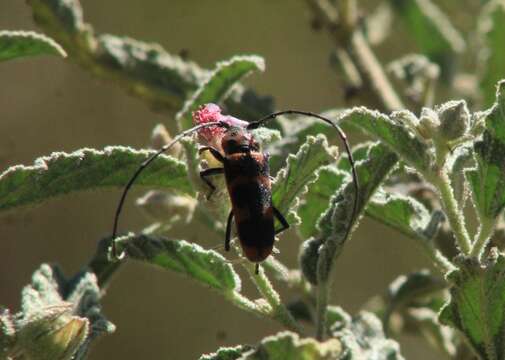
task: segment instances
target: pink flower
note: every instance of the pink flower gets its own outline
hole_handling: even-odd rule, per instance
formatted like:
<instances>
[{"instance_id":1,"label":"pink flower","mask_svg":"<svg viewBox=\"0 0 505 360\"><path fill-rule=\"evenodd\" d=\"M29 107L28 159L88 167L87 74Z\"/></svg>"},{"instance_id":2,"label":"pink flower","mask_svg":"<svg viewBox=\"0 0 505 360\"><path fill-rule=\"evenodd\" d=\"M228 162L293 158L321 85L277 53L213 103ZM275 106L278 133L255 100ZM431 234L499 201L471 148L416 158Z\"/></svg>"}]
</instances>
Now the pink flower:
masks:
<instances>
[{"instance_id":1,"label":"pink flower","mask_svg":"<svg viewBox=\"0 0 505 360\"><path fill-rule=\"evenodd\" d=\"M232 126L241 127L246 127L248 123L247 122L228 115L222 115L220 107L218 105L211 103L203 105L196 111L194 111L192 115L194 124L198 125L211 122L224 122ZM225 132L225 128L214 126L209 127L198 130L199 140L206 145L213 146L222 152L221 144L221 140Z\"/></svg>"}]
</instances>

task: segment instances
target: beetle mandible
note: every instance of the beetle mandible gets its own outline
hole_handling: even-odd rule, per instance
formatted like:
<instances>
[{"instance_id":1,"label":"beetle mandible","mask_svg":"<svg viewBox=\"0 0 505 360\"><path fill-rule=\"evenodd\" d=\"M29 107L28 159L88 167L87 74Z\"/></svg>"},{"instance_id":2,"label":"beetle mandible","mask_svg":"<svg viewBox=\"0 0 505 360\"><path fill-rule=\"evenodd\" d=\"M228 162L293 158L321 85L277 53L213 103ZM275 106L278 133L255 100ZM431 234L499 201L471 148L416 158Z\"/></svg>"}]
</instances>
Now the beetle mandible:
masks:
<instances>
[{"instance_id":1,"label":"beetle mandible","mask_svg":"<svg viewBox=\"0 0 505 360\"><path fill-rule=\"evenodd\" d=\"M182 138L195 132L220 128L224 130L220 139L220 143L223 153L214 146L205 146L199 149L200 153L207 150L224 166L206 169L200 172L200 177L209 187L208 200L216 188L208 177L220 174L224 174L232 206L227 221L225 243L225 250L229 252L230 246L232 222L234 217L238 237L245 256L250 261L256 263L256 274L259 269L259 263L266 259L272 252L275 236L290 227L288 223L282 214L272 203L270 174L268 160L268 154L261 151L258 143L250 131L281 115L296 114L316 118L329 124L336 130L344 145L351 167L355 193L351 218L346 230L346 238L350 231L357 211L359 185L353 158L346 136L339 126L326 117L315 113L297 110L285 110L270 114L254 122L246 123L234 118L244 125L226 121L231 117L223 117L227 120L212 121L201 123L179 134L171 141L143 162L127 183L121 196L115 215L112 234L112 257L118 258L115 241L116 237L119 217L127 194L136 179L145 168L160 155L178 142ZM274 218L278 219L282 227L276 230L274 226ZM216 104L207 104L206 106L213 106L219 109Z\"/></svg>"}]
</instances>

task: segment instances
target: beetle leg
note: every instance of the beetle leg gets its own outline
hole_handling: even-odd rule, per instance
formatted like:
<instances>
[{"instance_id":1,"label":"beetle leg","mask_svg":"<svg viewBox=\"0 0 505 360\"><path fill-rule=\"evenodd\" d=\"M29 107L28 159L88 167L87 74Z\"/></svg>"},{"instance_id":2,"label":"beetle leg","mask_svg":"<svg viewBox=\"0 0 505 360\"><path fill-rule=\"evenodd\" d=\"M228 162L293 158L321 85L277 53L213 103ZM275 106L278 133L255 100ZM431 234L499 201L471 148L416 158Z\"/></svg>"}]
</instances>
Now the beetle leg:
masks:
<instances>
[{"instance_id":1,"label":"beetle leg","mask_svg":"<svg viewBox=\"0 0 505 360\"><path fill-rule=\"evenodd\" d=\"M200 174L201 179L209 186L210 190L208 194L207 195L207 199L208 201L216 189L215 185L207 178L210 176L212 176L225 173L223 168L209 168L211 169L206 169L201 171Z\"/></svg>"},{"instance_id":2,"label":"beetle leg","mask_svg":"<svg viewBox=\"0 0 505 360\"><path fill-rule=\"evenodd\" d=\"M229 251L230 249L231 235L231 231L233 215L233 211L230 211L227 222L226 230L225 245L225 251Z\"/></svg>"},{"instance_id":3,"label":"beetle leg","mask_svg":"<svg viewBox=\"0 0 505 360\"><path fill-rule=\"evenodd\" d=\"M256 263L255 270L255 274L258 275L259 273L259 263Z\"/></svg>"},{"instance_id":4,"label":"beetle leg","mask_svg":"<svg viewBox=\"0 0 505 360\"><path fill-rule=\"evenodd\" d=\"M224 163L225 160L222 154L216 148L209 146L203 146L198 149L198 153L200 154L205 151L207 150L211 152L215 159L222 163Z\"/></svg>"},{"instance_id":5,"label":"beetle leg","mask_svg":"<svg viewBox=\"0 0 505 360\"><path fill-rule=\"evenodd\" d=\"M275 217L278 219L282 226L283 227L275 232L276 235L286 230L290 227L289 223L287 221L281 213L277 208L273 207L273 212Z\"/></svg>"}]
</instances>

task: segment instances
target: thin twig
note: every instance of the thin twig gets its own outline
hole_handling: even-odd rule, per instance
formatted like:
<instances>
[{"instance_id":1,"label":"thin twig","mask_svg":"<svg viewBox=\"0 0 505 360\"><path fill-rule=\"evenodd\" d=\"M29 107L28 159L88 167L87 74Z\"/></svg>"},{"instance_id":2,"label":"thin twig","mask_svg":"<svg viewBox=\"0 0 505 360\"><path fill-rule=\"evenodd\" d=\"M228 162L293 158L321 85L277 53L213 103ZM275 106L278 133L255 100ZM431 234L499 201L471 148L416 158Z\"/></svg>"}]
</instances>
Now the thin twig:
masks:
<instances>
[{"instance_id":1,"label":"thin twig","mask_svg":"<svg viewBox=\"0 0 505 360\"><path fill-rule=\"evenodd\" d=\"M348 48L350 56L357 68L365 84L371 88L373 94L375 94L382 105L387 111L402 110L404 106L384 71L364 37L363 33L359 30L356 30L353 34Z\"/></svg>"},{"instance_id":2,"label":"thin twig","mask_svg":"<svg viewBox=\"0 0 505 360\"><path fill-rule=\"evenodd\" d=\"M352 61L354 66L358 71L364 85L370 88L370 95L373 96L376 103L381 105L387 111L391 111L403 109L404 105L397 94L382 67L366 40L361 30L355 27L350 29L348 24L353 24L353 21L344 20L340 21L338 12L332 4L327 0L308 0L309 6L326 27L336 42L337 49L337 53L346 52ZM350 73L346 75L350 78L355 78L354 74ZM346 26L341 26L343 22Z\"/></svg>"}]
</instances>

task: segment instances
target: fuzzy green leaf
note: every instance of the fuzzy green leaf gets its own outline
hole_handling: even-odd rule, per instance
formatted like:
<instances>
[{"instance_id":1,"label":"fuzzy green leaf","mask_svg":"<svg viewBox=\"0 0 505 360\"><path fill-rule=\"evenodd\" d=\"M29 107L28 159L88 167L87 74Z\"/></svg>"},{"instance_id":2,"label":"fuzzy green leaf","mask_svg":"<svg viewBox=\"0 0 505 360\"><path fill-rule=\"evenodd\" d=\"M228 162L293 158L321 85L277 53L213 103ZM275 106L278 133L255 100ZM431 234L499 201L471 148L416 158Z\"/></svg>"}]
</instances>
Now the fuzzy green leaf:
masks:
<instances>
[{"instance_id":1,"label":"fuzzy green leaf","mask_svg":"<svg viewBox=\"0 0 505 360\"><path fill-rule=\"evenodd\" d=\"M39 55L59 55L66 58L66 53L60 45L50 38L44 35L30 31L0 31L0 61L10 60L15 58Z\"/></svg>"},{"instance_id":2,"label":"fuzzy green leaf","mask_svg":"<svg viewBox=\"0 0 505 360\"><path fill-rule=\"evenodd\" d=\"M503 64L505 64L505 49L503 45L505 42L505 33L503 30L503 25L505 22L505 3L500 0L495 0L489 2L484 8L479 21L479 34L482 45L486 48L479 52L481 57L479 64L481 65L480 78L480 88L482 93L485 106L490 106L495 99L494 84L505 76Z\"/></svg>"},{"instance_id":3,"label":"fuzzy green leaf","mask_svg":"<svg viewBox=\"0 0 505 360\"><path fill-rule=\"evenodd\" d=\"M223 292L236 292L240 291L241 284L240 279L234 270L232 265L220 254L212 250L206 250L196 244L190 243L183 240L171 240L164 238L157 238L144 235L130 235L117 239L119 250L124 250L129 257L138 260L160 267L178 272L196 280L201 283Z\"/></svg>"},{"instance_id":4,"label":"fuzzy green leaf","mask_svg":"<svg viewBox=\"0 0 505 360\"><path fill-rule=\"evenodd\" d=\"M37 22L49 26L50 29L55 32L59 32L61 37L68 36L72 36L76 34L82 33L88 30L88 24L85 24L83 18L83 11L79 0L31 0L29 4L34 8L34 17Z\"/></svg>"},{"instance_id":5,"label":"fuzzy green leaf","mask_svg":"<svg viewBox=\"0 0 505 360\"><path fill-rule=\"evenodd\" d=\"M53 359L64 360L70 360L79 357L74 357L79 348L85 346L85 342L89 331L89 323L85 318L74 317L70 315L70 306L63 304L53 305L44 310L35 318L29 320L20 328L14 353L16 352L24 355L24 358L39 360Z\"/></svg>"},{"instance_id":6,"label":"fuzzy green leaf","mask_svg":"<svg viewBox=\"0 0 505 360\"><path fill-rule=\"evenodd\" d=\"M322 213L328 208L330 197L341 187L344 182L350 181L350 174L344 171L338 169L333 165L321 168L319 172L317 180L308 187L308 191L304 198L303 202L298 209L298 216L302 219L299 229L304 238L308 238L317 234L317 222Z\"/></svg>"},{"instance_id":7,"label":"fuzzy green leaf","mask_svg":"<svg viewBox=\"0 0 505 360\"><path fill-rule=\"evenodd\" d=\"M88 190L106 187L121 187L125 185L138 167L154 151L136 150L120 146L116 147L107 147L102 151L90 149L84 149L71 153L54 153L50 156L37 159L33 166L18 165L10 168L0 175L0 210L6 210L22 205L35 204L56 196L82 190ZM180 161L170 157L162 155L147 168L138 178L136 185L171 189L175 189L191 194L192 190L187 180L187 172L185 164Z\"/></svg>"},{"instance_id":8,"label":"fuzzy green leaf","mask_svg":"<svg viewBox=\"0 0 505 360\"><path fill-rule=\"evenodd\" d=\"M477 166L475 169L470 170L466 173L471 187L474 203L482 222L490 223L494 222L505 206L505 178L503 175L505 172L505 82L503 79L498 85L496 96L496 101L492 108L483 113L485 120L485 130L482 136L482 139L474 143L474 149Z\"/></svg>"},{"instance_id":9,"label":"fuzzy green leaf","mask_svg":"<svg viewBox=\"0 0 505 360\"><path fill-rule=\"evenodd\" d=\"M340 311L341 320L339 320L340 326L334 326L333 336L341 341L343 350L346 355L345 359L352 360L370 359L379 360L403 360L398 343L393 340L386 338L380 321L374 314L367 312L362 312L349 322L349 317Z\"/></svg>"},{"instance_id":10,"label":"fuzzy green leaf","mask_svg":"<svg viewBox=\"0 0 505 360\"><path fill-rule=\"evenodd\" d=\"M426 207L415 199L411 197L399 194L392 194L379 189L373 197L366 208L366 214L375 220L383 223L411 237L416 238L428 225L430 221L430 215Z\"/></svg>"},{"instance_id":11,"label":"fuzzy green leaf","mask_svg":"<svg viewBox=\"0 0 505 360\"><path fill-rule=\"evenodd\" d=\"M311 338L300 339L298 335L290 332L282 332L275 335L264 338L256 349L245 354L239 359L244 360L278 360L282 359L299 360L325 360L338 359L342 352L341 343L335 339L331 339L321 343Z\"/></svg>"},{"instance_id":12,"label":"fuzzy green leaf","mask_svg":"<svg viewBox=\"0 0 505 360\"><path fill-rule=\"evenodd\" d=\"M351 171L351 166L345 153L339 161L337 166L331 165L321 168L318 178L309 186L303 202L299 208L298 215L303 220L299 229L302 235L306 238L317 235L318 231L317 228L318 220L323 212L328 209L330 199L340 188L344 182L349 184L352 180ZM368 156L369 146L365 144L362 146L356 146L353 150L353 159L357 162L364 160Z\"/></svg>"},{"instance_id":13,"label":"fuzzy green leaf","mask_svg":"<svg viewBox=\"0 0 505 360\"><path fill-rule=\"evenodd\" d=\"M417 306L414 305L405 311L404 315L409 325L413 326L416 332L419 332L426 340L430 344L450 358L456 358L457 346L460 345L460 338L455 329L443 325L439 322L438 317L439 308L434 311L431 307Z\"/></svg>"},{"instance_id":14,"label":"fuzzy green leaf","mask_svg":"<svg viewBox=\"0 0 505 360\"><path fill-rule=\"evenodd\" d=\"M365 214L375 220L383 223L396 229L411 237L417 237L426 227L430 221L430 215L427 209L415 199L401 194L393 194L379 189L370 200L365 210ZM302 222L299 229L302 235L306 238L317 235L317 220L328 207L330 197L339 189L343 182L350 182L350 168L349 163L346 158L338 162L338 169L332 166L322 168L316 181L310 187L298 212ZM353 151L353 157L357 162L366 160L370 149L369 145L355 147Z\"/></svg>"},{"instance_id":15,"label":"fuzzy green leaf","mask_svg":"<svg viewBox=\"0 0 505 360\"><path fill-rule=\"evenodd\" d=\"M307 192L307 185L313 182L317 179L319 169L323 166L335 161L337 154L337 149L329 147L325 135L318 135L317 137L309 136L304 145L302 145L296 154L289 155L286 161L286 166L279 171L274 181L272 192L272 199L273 203L280 212L286 214L291 210L298 206L298 197ZM299 222L294 213L289 213L288 220Z\"/></svg>"},{"instance_id":16,"label":"fuzzy green leaf","mask_svg":"<svg viewBox=\"0 0 505 360\"><path fill-rule=\"evenodd\" d=\"M257 70L264 71L265 66L263 58L256 56L236 56L228 60L217 64L215 69L196 91L192 97L185 103L183 109L177 114L176 118L180 121L182 129L186 129L192 127L192 112L196 110L202 105L209 103L218 103L222 101L230 91L232 87L252 71Z\"/></svg>"},{"instance_id":17,"label":"fuzzy green leaf","mask_svg":"<svg viewBox=\"0 0 505 360\"><path fill-rule=\"evenodd\" d=\"M367 312L362 312L353 318L345 311L341 308L336 306L328 306L327 321L331 335L341 341L345 356L341 359L358 360L364 359L385 360L399 360L403 359L399 351L399 346L395 341L387 339L382 328L381 322L374 314Z\"/></svg>"},{"instance_id":18,"label":"fuzzy green leaf","mask_svg":"<svg viewBox=\"0 0 505 360\"><path fill-rule=\"evenodd\" d=\"M356 169L359 181L359 190L356 217L352 220L352 212L355 196L355 187L352 180L342 185L330 200L329 206L325 213L321 216L318 222L318 226L320 231L319 235L324 241L318 262L318 278L323 281L329 276L334 258L339 255L346 241L346 230L351 222L355 225L366 206L369 200L377 189L397 163L398 159L396 154L388 150L385 146L380 143L375 143L370 146L367 156L364 160L356 162Z\"/></svg>"},{"instance_id":19,"label":"fuzzy green leaf","mask_svg":"<svg viewBox=\"0 0 505 360\"><path fill-rule=\"evenodd\" d=\"M363 107L358 107L341 113L339 121L346 121L378 139L399 155L412 166L422 172L428 170L432 161L431 153L427 144L409 130L402 119L407 118L417 121L412 113L405 111L394 112L388 116L377 111L373 111Z\"/></svg>"},{"instance_id":20,"label":"fuzzy green leaf","mask_svg":"<svg viewBox=\"0 0 505 360\"><path fill-rule=\"evenodd\" d=\"M388 329L390 315L398 308L408 304L417 298L431 294L443 290L447 285L445 281L439 277L434 276L427 270L422 270L407 275L403 275L395 279L389 286L387 296L387 307L385 311L383 322L385 328Z\"/></svg>"},{"instance_id":21,"label":"fuzzy green leaf","mask_svg":"<svg viewBox=\"0 0 505 360\"><path fill-rule=\"evenodd\" d=\"M286 305L287 310L288 310L296 321L309 323L314 324L313 307L305 301L300 298L288 302ZM279 277L278 279L282 281Z\"/></svg>"},{"instance_id":22,"label":"fuzzy green leaf","mask_svg":"<svg viewBox=\"0 0 505 360\"><path fill-rule=\"evenodd\" d=\"M34 273L31 285L24 287L22 294L22 312L17 315L15 324L17 336L16 343L16 351L31 359L76 359L81 360L85 359L92 341L104 333L111 333L116 328L102 315L100 302L101 294L95 275L86 271L81 272L70 279L65 278L59 268L44 264Z\"/></svg>"},{"instance_id":23,"label":"fuzzy green leaf","mask_svg":"<svg viewBox=\"0 0 505 360\"><path fill-rule=\"evenodd\" d=\"M300 266L301 271L304 277L310 284L318 286L318 263L320 255L320 249L323 242L320 238L311 237L303 242L301 246L298 259Z\"/></svg>"},{"instance_id":24,"label":"fuzzy green leaf","mask_svg":"<svg viewBox=\"0 0 505 360\"><path fill-rule=\"evenodd\" d=\"M70 60L96 76L114 82L135 96L145 101L155 110L171 114L180 109L188 98L208 76L210 72L191 61L186 61L175 55L170 54L158 44L142 42L126 37L115 36L110 34L96 35L91 25L84 21L83 11L79 0L29 0L36 23L67 50ZM229 111L239 117L248 118L257 118L273 111L273 102L270 96L259 96L250 89L246 89L238 84L225 102Z\"/></svg>"},{"instance_id":25,"label":"fuzzy green leaf","mask_svg":"<svg viewBox=\"0 0 505 360\"><path fill-rule=\"evenodd\" d=\"M345 328L349 328L352 323L352 317L344 310L338 306L328 306L326 319L330 333L336 332Z\"/></svg>"},{"instance_id":26,"label":"fuzzy green leaf","mask_svg":"<svg viewBox=\"0 0 505 360\"><path fill-rule=\"evenodd\" d=\"M79 0L32 0L28 3L32 8L35 21L40 26L63 46L69 52L69 60L78 64L96 76L114 81L134 95L146 100L155 108L161 110L180 108L184 100L197 88L197 84L205 78L208 72L192 62L185 62L177 56L171 55L158 44L142 42L130 38L107 34L95 35L92 26L84 21L83 10Z\"/></svg>"},{"instance_id":27,"label":"fuzzy green leaf","mask_svg":"<svg viewBox=\"0 0 505 360\"><path fill-rule=\"evenodd\" d=\"M374 142L363 142L353 147L352 151L352 155L355 162L363 161L367 159L370 148ZM348 159L347 153L344 153L340 160L337 164L337 168L342 171L346 172L350 174L352 169L351 164Z\"/></svg>"},{"instance_id":28,"label":"fuzzy green leaf","mask_svg":"<svg viewBox=\"0 0 505 360\"><path fill-rule=\"evenodd\" d=\"M281 132L277 130L264 127L262 127L252 130L252 133L254 137L261 145L264 148L272 143L280 141L282 138Z\"/></svg>"},{"instance_id":29,"label":"fuzzy green leaf","mask_svg":"<svg viewBox=\"0 0 505 360\"><path fill-rule=\"evenodd\" d=\"M269 149L269 152L271 156L269 161L271 169L275 172L283 166L287 157L291 154L296 153L306 140L308 136L315 136L322 134L330 138L331 135L335 135L335 132L333 128L320 120L304 116L299 116L291 119L284 116L280 116L276 118L283 136L279 142L272 144ZM322 114L329 118L336 118L336 114L339 111L333 111Z\"/></svg>"},{"instance_id":30,"label":"fuzzy green leaf","mask_svg":"<svg viewBox=\"0 0 505 360\"><path fill-rule=\"evenodd\" d=\"M236 360L240 358L244 352L248 351L252 348L247 345L239 345L235 347L225 347L219 348L217 352L209 354L205 354L200 357L199 360Z\"/></svg>"},{"instance_id":31,"label":"fuzzy green leaf","mask_svg":"<svg viewBox=\"0 0 505 360\"><path fill-rule=\"evenodd\" d=\"M363 210L371 197L381 183L397 163L398 157L379 142L367 146L366 156L361 160L356 161L356 169L359 181L358 216ZM333 237L340 233L347 225L346 221L350 217L352 208L352 202L350 199L354 199L354 185L351 178L349 181L339 188L335 195L330 200L330 204L327 210L319 220L319 227L323 238ZM361 151L361 147L356 150L353 153Z\"/></svg>"},{"instance_id":32,"label":"fuzzy green leaf","mask_svg":"<svg viewBox=\"0 0 505 360\"><path fill-rule=\"evenodd\" d=\"M156 109L173 109L181 106L183 100L190 96L200 82L204 80L208 73L194 63L184 61L177 56L170 54L158 44L141 42L134 39L107 34L96 37L97 49L92 55L95 59L95 64L89 68L100 76L107 76L124 86L131 92L151 102Z\"/></svg>"},{"instance_id":33,"label":"fuzzy green leaf","mask_svg":"<svg viewBox=\"0 0 505 360\"><path fill-rule=\"evenodd\" d=\"M395 11L400 15L403 22L419 47L422 53L428 54L429 57L440 62L445 54L449 52L456 53L461 53L465 48L465 44L464 40L460 34L451 23L449 17L441 11L435 3L430 0L389 0Z\"/></svg>"},{"instance_id":34,"label":"fuzzy green leaf","mask_svg":"<svg viewBox=\"0 0 505 360\"><path fill-rule=\"evenodd\" d=\"M504 340L505 326L505 257L501 253L497 257L489 258L483 267L471 259L460 261L459 268L448 275L448 279L452 284L450 302L445 305L440 314L440 321L458 329L466 336L469 342L482 359L489 360L496 360L505 358L505 344Z\"/></svg>"}]
</instances>

